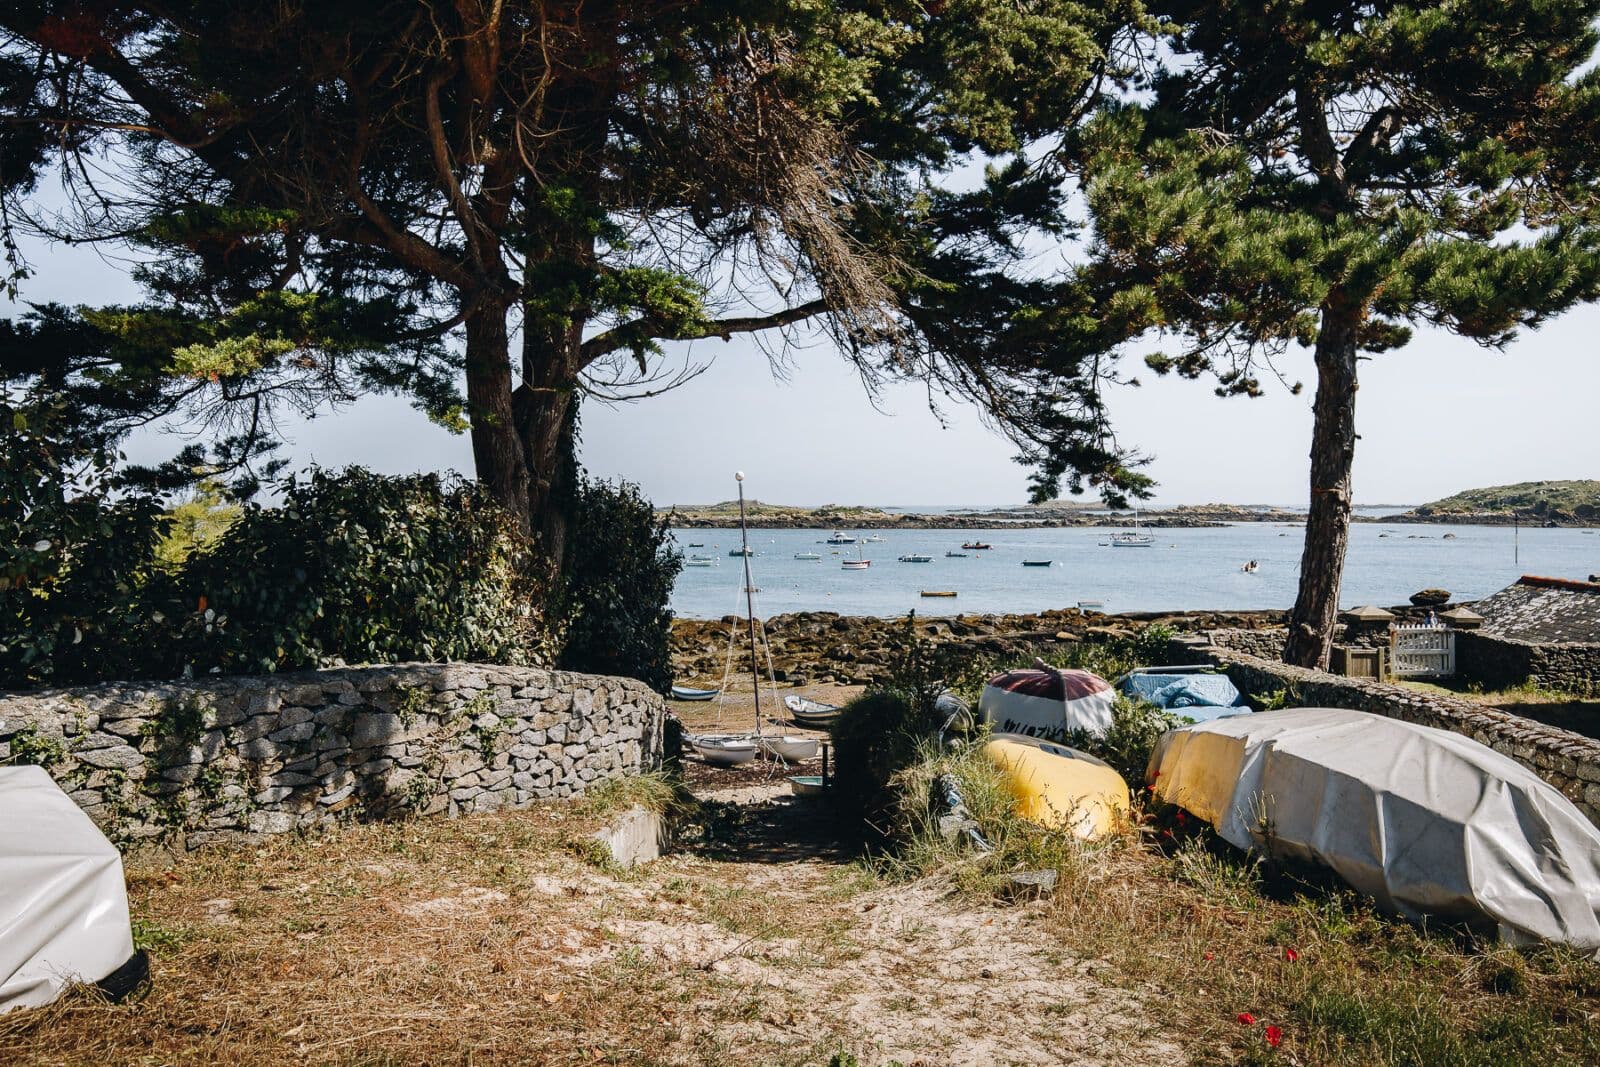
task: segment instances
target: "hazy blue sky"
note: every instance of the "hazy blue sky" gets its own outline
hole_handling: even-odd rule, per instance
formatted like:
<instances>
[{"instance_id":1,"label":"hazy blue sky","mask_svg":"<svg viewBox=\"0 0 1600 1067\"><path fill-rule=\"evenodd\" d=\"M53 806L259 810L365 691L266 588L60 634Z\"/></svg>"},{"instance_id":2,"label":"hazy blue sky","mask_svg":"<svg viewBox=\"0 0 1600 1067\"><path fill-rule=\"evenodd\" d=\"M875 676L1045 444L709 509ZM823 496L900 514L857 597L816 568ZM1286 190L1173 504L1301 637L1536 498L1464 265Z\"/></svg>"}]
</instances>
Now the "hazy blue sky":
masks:
<instances>
[{"instance_id":1,"label":"hazy blue sky","mask_svg":"<svg viewBox=\"0 0 1600 1067\"><path fill-rule=\"evenodd\" d=\"M750 338L681 345L697 363L715 357L709 372L669 395L613 408L590 402L583 411L583 461L594 474L635 480L657 504L708 502L732 497L734 469L746 470L751 495L780 503L1009 504L1026 500L1026 471L1011 460L1012 448L967 408L950 409L945 427L929 412L921 389L904 385L885 392L876 410L848 365L822 340L794 353L787 380L775 380L764 355ZM1499 354L1440 331L1420 331L1412 345L1363 364L1354 494L1361 503L1415 503L1471 487L1535 479L1600 477L1600 307L1576 310ZM1119 389L1110 401L1122 441L1152 454L1158 502L1304 503L1314 375L1309 353L1295 352L1279 370L1308 386L1298 398L1275 384L1263 399L1217 399L1207 383L1143 377L1144 387ZM400 399L375 398L288 428L295 465L360 463L390 473L429 469L471 471L469 442L432 425ZM95 304L138 299L123 265L104 261L90 250L30 244L27 251L37 275L24 284L23 300ZM162 459L180 443L170 437L135 441L130 450L136 460Z\"/></svg>"}]
</instances>

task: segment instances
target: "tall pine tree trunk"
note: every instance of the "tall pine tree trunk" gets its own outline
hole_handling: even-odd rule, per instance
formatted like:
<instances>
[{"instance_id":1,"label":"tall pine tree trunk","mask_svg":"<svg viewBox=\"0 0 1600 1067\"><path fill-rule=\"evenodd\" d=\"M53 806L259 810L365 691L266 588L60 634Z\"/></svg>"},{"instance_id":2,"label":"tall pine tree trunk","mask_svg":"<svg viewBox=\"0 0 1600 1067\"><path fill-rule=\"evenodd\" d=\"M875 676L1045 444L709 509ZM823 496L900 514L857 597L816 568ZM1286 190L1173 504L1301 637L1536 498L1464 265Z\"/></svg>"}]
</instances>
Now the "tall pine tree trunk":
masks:
<instances>
[{"instance_id":1,"label":"tall pine tree trunk","mask_svg":"<svg viewBox=\"0 0 1600 1067\"><path fill-rule=\"evenodd\" d=\"M1318 372L1311 451L1310 504L1301 563L1298 597L1289 619L1289 632L1283 658L1287 664L1327 669L1337 620L1341 581L1349 535L1351 508L1351 478L1356 439L1355 424L1358 337L1362 308L1336 293L1323 306L1315 359Z\"/></svg>"},{"instance_id":2,"label":"tall pine tree trunk","mask_svg":"<svg viewBox=\"0 0 1600 1067\"><path fill-rule=\"evenodd\" d=\"M494 499L510 511L525 531L531 531L530 482L525 450L519 438L513 403L507 322L508 305L504 302L484 299L466 319L466 370L468 407L476 475Z\"/></svg>"},{"instance_id":3,"label":"tall pine tree trunk","mask_svg":"<svg viewBox=\"0 0 1600 1067\"><path fill-rule=\"evenodd\" d=\"M529 512L532 526L554 570L560 569L566 557L571 483L575 466L573 456L576 415L576 382L577 338L551 345L548 338L529 337L524 342L523 383L516 395L517 427L529 476Z\"/></svg>"}]
</instances>

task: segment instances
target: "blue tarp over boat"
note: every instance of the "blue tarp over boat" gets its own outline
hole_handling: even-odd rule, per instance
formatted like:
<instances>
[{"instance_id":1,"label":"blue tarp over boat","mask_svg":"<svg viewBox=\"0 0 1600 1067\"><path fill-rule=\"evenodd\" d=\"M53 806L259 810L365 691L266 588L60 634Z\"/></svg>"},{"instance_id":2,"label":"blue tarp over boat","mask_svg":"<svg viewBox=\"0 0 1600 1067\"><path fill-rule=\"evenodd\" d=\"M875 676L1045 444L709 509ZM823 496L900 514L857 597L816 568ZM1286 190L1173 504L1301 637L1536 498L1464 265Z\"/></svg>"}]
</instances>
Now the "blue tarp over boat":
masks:
<instances>
[{"instance_id":1,"label":"blue tarp over boat","mask_svg":"<svg viewBox=\"0 0 1600 1067\"><path fill-rule=\"evenodd\" d=\"M1148 702L1196 723L1249 713L1250 709L1239 691L1225 674L1213 673L1180 674L1136 671L1119 680L1118 687L1125 695Z\"/></svg>"}]
</instances>

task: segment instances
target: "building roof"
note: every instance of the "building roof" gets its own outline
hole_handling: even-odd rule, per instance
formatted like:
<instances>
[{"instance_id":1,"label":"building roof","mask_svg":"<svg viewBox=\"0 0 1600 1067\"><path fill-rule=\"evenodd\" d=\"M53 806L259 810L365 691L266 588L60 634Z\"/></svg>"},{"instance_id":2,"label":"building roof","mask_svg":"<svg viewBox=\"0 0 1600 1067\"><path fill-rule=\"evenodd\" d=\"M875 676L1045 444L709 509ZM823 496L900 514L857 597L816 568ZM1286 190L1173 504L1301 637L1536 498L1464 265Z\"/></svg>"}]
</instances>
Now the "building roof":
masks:
<instances>
[{"instance_id":1,"label":"building roof","mask_svg":"<svg viewBox=\"0 0 1600 1067\"><path fill-rule=\"evenodd\" d=\"M1476 603L1473 608L1486 619L1480 631L1487 635L1534 643L1600 643L1600 583L1524 575L1515 583Z\"/></svg>"}]
</instances>

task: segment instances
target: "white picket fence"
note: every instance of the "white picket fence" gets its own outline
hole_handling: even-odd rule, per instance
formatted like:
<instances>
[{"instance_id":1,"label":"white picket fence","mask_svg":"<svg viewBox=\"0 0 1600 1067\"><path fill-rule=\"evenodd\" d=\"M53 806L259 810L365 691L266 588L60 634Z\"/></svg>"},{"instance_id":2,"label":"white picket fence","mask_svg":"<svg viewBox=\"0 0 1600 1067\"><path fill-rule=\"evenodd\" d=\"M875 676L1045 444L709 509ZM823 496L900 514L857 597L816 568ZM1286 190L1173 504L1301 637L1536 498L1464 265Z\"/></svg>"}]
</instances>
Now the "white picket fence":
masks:
<instances>
[{"instance_id":1,"label":"white picket fence","mask_svg":"<svg viewBox=\"0 0 1600 1067\"><path fill-rule=\"evenodd\" d=\"M1424 676L1447 677L1454 675L1456 667L1455 644L1455 631L1449 626L1421 624L1392 626L1390 632L1390 671L1394 676L1409 677Z\"/></svg>"}]
</instances>

